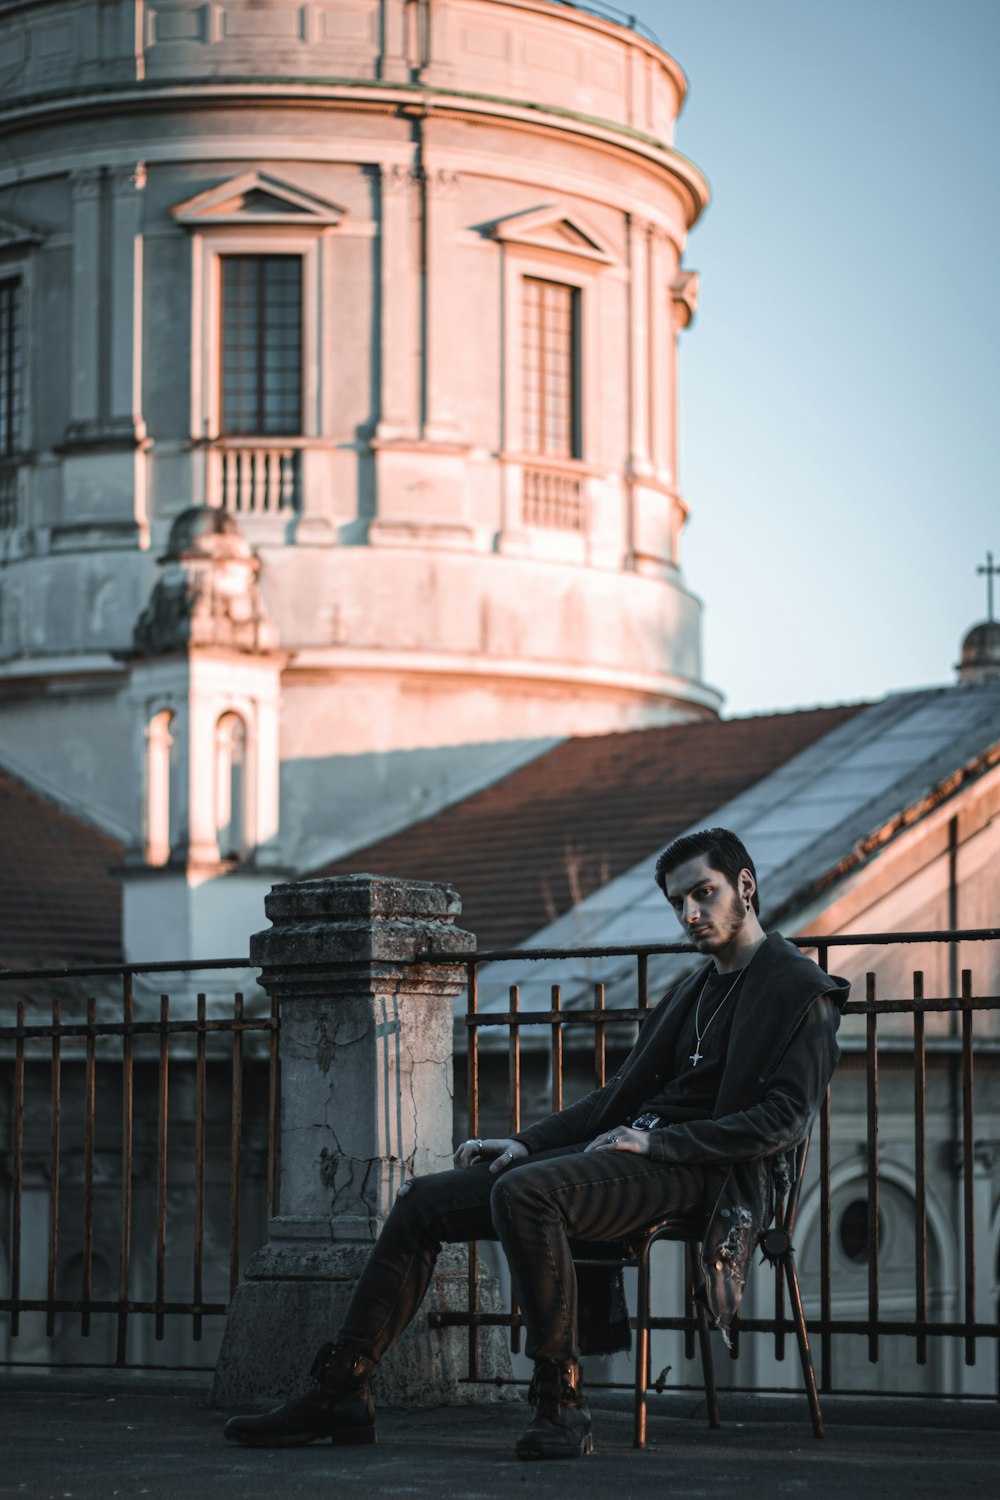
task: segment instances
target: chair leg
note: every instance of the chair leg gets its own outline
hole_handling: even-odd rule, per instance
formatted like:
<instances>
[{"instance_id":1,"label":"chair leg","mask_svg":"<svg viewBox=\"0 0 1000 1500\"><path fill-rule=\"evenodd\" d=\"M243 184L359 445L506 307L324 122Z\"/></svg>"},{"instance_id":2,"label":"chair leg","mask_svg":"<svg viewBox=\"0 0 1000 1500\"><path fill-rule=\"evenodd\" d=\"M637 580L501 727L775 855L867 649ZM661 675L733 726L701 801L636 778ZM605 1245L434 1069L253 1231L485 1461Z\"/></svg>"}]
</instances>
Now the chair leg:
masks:
<instances>
[{"instance_id":1,"label":"chair leg","mask_svg":"<svg viewBox=\"0 0 1000 1500\"><path fill-rule=\"evenodd\" d=\"M718 1403L709 1326L707 1312L696 1295L693 1300L694 1304L703 1374L708 1420L710 1429L717 1429L721 1427L721 1418ZM691 1245L687 1243L686 1251L689 1261L689 1278L694 1285L691 1263L694 1252Z\"/></svg>"},{"instance_id":2,"label":"chair leg","mask_svg":"<svg viewBox=\"0 0 1000 1500\"><path fill-rule=\"evenodd\" d=\"M649 1382L650 1331L649 1327L650 1303L649 1244L645 1243L640 1249L637 1270L637 1300L634 1403L634 1447L641 1450L646 1444L647 1416L647 1394Z\"/></svg>"},{"instance_id":3,"label":"chair leg","mask_svg":"<svg viewBox=\"0 0 1000 1500\"><path fill-rule=\"evenodd\" d=\"M790 1252L782 1257L793 1315L805 1388L809 1406L814 1437L824 1438L824 1428L812 1359L808 1339L798 1278L793 1256Z\"/></svg>"}]
</instances>

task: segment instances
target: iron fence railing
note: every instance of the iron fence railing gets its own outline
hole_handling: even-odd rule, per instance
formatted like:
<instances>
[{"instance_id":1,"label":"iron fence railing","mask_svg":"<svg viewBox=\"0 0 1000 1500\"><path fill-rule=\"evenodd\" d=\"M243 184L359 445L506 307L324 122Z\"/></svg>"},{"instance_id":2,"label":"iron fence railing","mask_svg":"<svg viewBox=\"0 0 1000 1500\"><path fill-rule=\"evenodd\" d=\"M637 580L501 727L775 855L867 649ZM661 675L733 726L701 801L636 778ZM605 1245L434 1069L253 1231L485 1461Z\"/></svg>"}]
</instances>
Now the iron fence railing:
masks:
<instances>
[{"instance_id":1,"label":"iron fence railing","mask_svg":"<svg viewBox=\"0 0 1000 1500\"><path fill-rule=\"evenodd\" d=\"M3 1238L8 1248L8 1287L0 1286L0 1315L6 1313L11 1352L32 1314L43 1315L48 1346L77 1317L80 1340L90 1339L96 1318L113 1322L113 1363L143 1364L144 1341L130 1338L131 1321L140 1313L151 1316L155 1341L163 1342L168 1320L187 1319L194 1344L201 1343L205 1318L222 1318L239 1279L242 1227L251 1246L265 1238L264 1206L273 1214L277 1200L278 1019L276 1002L267 1014L249 1014L240 990L222 999L219 981L224 970L247 969L246 959L195 963L7 972L0 974L0 1142L6 1216ZM261 1148L267 1165L250 1226L245 1226L244 1195L257 1172ZM197 978L205 988L177 1000L160 990L166 976ZM247 1142L245 1103L251 1077L256 1128ZM171 1090L171 1072L177 1062L184 1064L184 1087ZM206 1255L207 1214L214 1218L211 1251ZM95 1285L95 1264L107 1269L102 1288ZM142 1243L135 1245L136 1218L142 1218ZM44 1246L37 1230L44 1219Z\"/></svg>"},{"instance_id":2,"label":"iron fence railing","mask_svg":"<svg viewBox=\"0 0 1000 1500\"><path fill-rule=\"evenodd\" d=\"M866 1301L864 1316L851 1316L835 1310L831 1175L836 1128L830 1091L821 1108L814 1137L818 1139L819 1294L809 1309L810 1332L820 1343L820 1385L825 1392L837 1390L833 1367L834 1339L850 1334L866 1338L869 1363L878 1364L884 1340L901 1336L913 1341L915 1364L927 1364L929 1340L959 1340L966 1366L976 1364L978 1343L1000 1339L995 1305L989 1318L977 1314L976 1154L982 1143L977 1128L975 1085L977 1066L998 1056L996 1036L976 1038L976 1021L1000 1009L1000 994L974 991L971 969L962 969L954 994L926 995L922 970L911 971L909 993L880 995L875 972L866 973L862 995L849 1001L845 1016L863 1018L864 1036L843 1036L844 1057L832 1093L836 1095L851 1072L864 1071L864 1137L852 1143L864 1150ZM506 1034L506 1130L517 1131L522 1124L523 1037L547 1032L549 1096L545 1103L554 1112L567 1103L565 1083L568 1038L579 1063L581 1044L593 1057L585 1088L604 1086L609 1034L626 1029L626 1046L650 1010L649 964L656 955L692 953L681 944L635 947L509 950L467 956L467 1114L459 1134L474 1138L486 1132L481 1125L481 1038L498 1030ZM883 1188L879 1154L880 1060L887 1055L912 1065L913 1239L912 1317L885 1310L880 1292L880 1193ZM955 1078L959 1094L957 1155L961 1184L961 1222L957 1236L961 1284L960 1317L944 1318L932 1314L928 1261L928 1212L927 1095L929 1058ZM608 1006L604 981L594 981L589 1004L581 1002L579 987L571 1009L566 1005L561 984L551 985L548 1006L524 1007L520 983L509 986L506 1006L480 1009L480 975L488 964L493 981L506 964L525 968L549 961L611 960L634 964L634 1004ZM997 943L1000 929L986 929L801 937L795 941L829 971L831 950L885 949L902 945L944 946L953 963L958 944ZM521 1316L513 1299L506 1314L480 1311L478 1248L470 1253L467 1309L431 1314L432 1325L468 1327L469 1378L478 1377L477 1329L491 1326L510 1327L512 1352L520 1351ZM785 1310L780 1268L774 1272L773 1315L739 1319L732 1351L738 1354L740 1333L771 1334L776 1359L784 1358L784 1340L795 1329ZM686 1357L693 1358L696 1323L693 1314L652 1317L651 1328L684 1333ZM906 1034L880 1040L880 1024L892 1016L910 1028ZM949 1018L946 1034L928 1036L928 1021L935 1016ZM990 1105L1000 1125L1000 1097L995 1093ZM984 1272L992 1288L992 1264Z\"/></svg>"},{"instance_id":3,"label":"iron fence railing","mask_svg":"<svg viewBox=\"0 0 1000 1500\"><path fill-rule=\"evenodd\" d=\"M187 1364L200 1349L204 1322L224 1316L246 1251L261 1244L278 1203L279 1013L257 990L249 1006L233 982L252 983L245 958L210 962L0 973L0 1335L6 1326L9 1358L34 1326L36 1350L71 1331L81 1363L100 1319L113 1335L90 1363L163 1364L164 1338L174 1337L175 1363ZM1000 1072L1000 1036L986 1023L1000 1007L997 928L800 938L824 968L846 966L852 953L922 945L952 961L910 970L906 984L879 982L874 971L856 985L842 1033L845 1056L816 1124L810 1184L813 1262L804 1261L800 1227L800 1266L823 1391L837 1390L834 1345L846 1336L862 1339L873 1364L901 1337L911 1343L915 1367L948 1341L968 1367L1000 1336L993 1281L996 1229L985 1224L984 1161L994 1145L1000 1171L1000 1095L976 1089ZM692 951L681 943L440 955L440 963L466 965L467 987L456 1068L465 1067L465 1118L456 1118L458 1136L485 1134L482 1120L516 1131L524 1113L554 1111L608 1075L609 1059L624 1052L651 1008L650 991L664 956L687 963ZM912 1204L905 1310L882 1283L882 1201L891 1191L882 1154L881 1101L891 1086L895 1153L905 1123ZM845 1139L847 1118L863 1184L863 1306L845 1307L840 1296L833 1217L836 1160ZM954 1175L955 1286L947 1292L929 1254L930 1170L939 1171L944 1148ZM470 1249L468 1308L432 1316L436 1324L468 1327L470 1378L477 1378L477 1329L502 1324L518 1348L520 1313L483 1312L477 1303L479 1249ZM769 1316L742 1318L742 1334L769 1334L778 1359L791 1328L778 1277ZM928 1102L932 1084L947 1095L953 1129L930 1137ZM976 983L973 968L957 968L960 943L987 955L993 983ZM654 1316L652 1326L694 1343L692 1316ZM524 977L546 961L565 977L525 1004L537 988ZM608 979L567 982L590 964L610 966ZM520 982L503 986L496 977L515 964Z\"/></svg>"}]
</instances>

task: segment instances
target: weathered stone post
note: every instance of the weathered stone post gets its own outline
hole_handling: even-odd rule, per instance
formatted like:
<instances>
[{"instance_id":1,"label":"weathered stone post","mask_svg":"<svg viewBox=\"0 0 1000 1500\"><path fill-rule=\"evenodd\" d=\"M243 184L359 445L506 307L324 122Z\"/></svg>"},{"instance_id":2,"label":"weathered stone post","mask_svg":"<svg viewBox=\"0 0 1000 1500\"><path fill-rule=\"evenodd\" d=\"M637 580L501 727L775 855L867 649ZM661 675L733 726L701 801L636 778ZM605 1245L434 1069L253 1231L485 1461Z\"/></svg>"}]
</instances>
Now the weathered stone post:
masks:
<instances>
[{"instance_id":1,"label":"weathered stone post","mask_svg":"<svg viewBox=\"0 0 1000 1500\"><path fill-rule=\"evenodd\" d=\"M213 1402L227 1406L283 1397L301 1387L314 1351L334 1335L372 1243L401 1185L408 1177L447 1168L452 1160L452 1000L466 982L463 965L418 961L424 956L470 951L476 939L454 925L462 903L451 887L361 874L273 886L264 906L273 927L251 939L251 961L261 968L261 986L280 1001L281 1117L279 1214L270 1221L268 1243L250 1261L231 1305L213 1388ZM465 1372L466 1331L428 1329L427 1307L459 1307L464 1294L466 1256L464 1246L444 1253L427 1302L404 1337L376 1371L376 1399L410 1405L469 1399L475 1388L457 1384ZM480 1335L480 1376L510 1375L509 1358L499 1329ZM480 1289L481 1307L491 1306L495 1290L486 1284Z\"/></svg>"}]
</instances>

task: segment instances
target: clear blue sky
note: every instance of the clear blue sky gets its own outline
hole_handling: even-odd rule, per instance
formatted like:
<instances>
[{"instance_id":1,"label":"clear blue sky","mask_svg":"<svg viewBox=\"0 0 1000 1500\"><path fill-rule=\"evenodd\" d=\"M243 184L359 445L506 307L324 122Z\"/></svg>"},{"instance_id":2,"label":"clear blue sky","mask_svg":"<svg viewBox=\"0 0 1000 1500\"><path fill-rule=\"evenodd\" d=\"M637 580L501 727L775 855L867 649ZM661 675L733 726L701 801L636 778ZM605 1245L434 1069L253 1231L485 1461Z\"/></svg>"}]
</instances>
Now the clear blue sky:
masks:
<instances>
[{"instance_id":1,"label":"clear blue sky","mask_svg":"<svg viewBox=\"0 0 1000 1500\"><path fill-rule=\"evenodd\" d=\"M691 84L676 141L712 184L713 201L689 240L685 264L702 272L700 311L681 341L681 487L693 510L681 552L686 580L704 602L705 675L726 694L728 714L872 697L894 689L953 682L960 637L986 610L985 584L974 572L989 548L1000 558L1000 254L999 0L687 0L636 0L629 5L681 65Z\"/></svg>"}]
</instances>

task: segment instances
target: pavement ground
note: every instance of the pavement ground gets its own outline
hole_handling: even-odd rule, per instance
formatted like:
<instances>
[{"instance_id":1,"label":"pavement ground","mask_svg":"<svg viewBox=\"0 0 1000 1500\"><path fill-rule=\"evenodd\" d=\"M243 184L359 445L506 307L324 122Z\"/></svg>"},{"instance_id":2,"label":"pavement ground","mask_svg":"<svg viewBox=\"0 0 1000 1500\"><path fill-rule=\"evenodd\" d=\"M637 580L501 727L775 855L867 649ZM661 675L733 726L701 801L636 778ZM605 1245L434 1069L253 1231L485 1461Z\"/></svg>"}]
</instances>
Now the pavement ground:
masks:
<instances>
[{"instance_id":1,"label":"pavement ground","mask_svg":"<svg viewBox=\"0 0 1000 1500\"><path fill-rule=\"evenodd\" d=\"M875 1500L929 1496L970 1500L1000 1494L1000 1407L992 1402L825 1397L826 1439L817 1442L811 1434L804 1398L722 1394L723 1428L710 1432L699 1395L674 1393L652 1398L648 1448L640 1452L631 1447L631 1408L625 1393L593 1393L595 1454L573 1462L524 1463L512 1451L529 1415L524 1402L379 1413L379 1444L368 1448L335 1448L327 1442L293 1450L245 1450L221 1438L222 1413L210 1406L203 1376L59 1370L43 1373L9 1369L0 1373L0 1496L57 1500L323 1500L414 1496L437 1500L511 1500L511 1496L635 1499L646 1496L744 1500L789 1496L820 1500Z\"/></svg>"}]
</instances>

